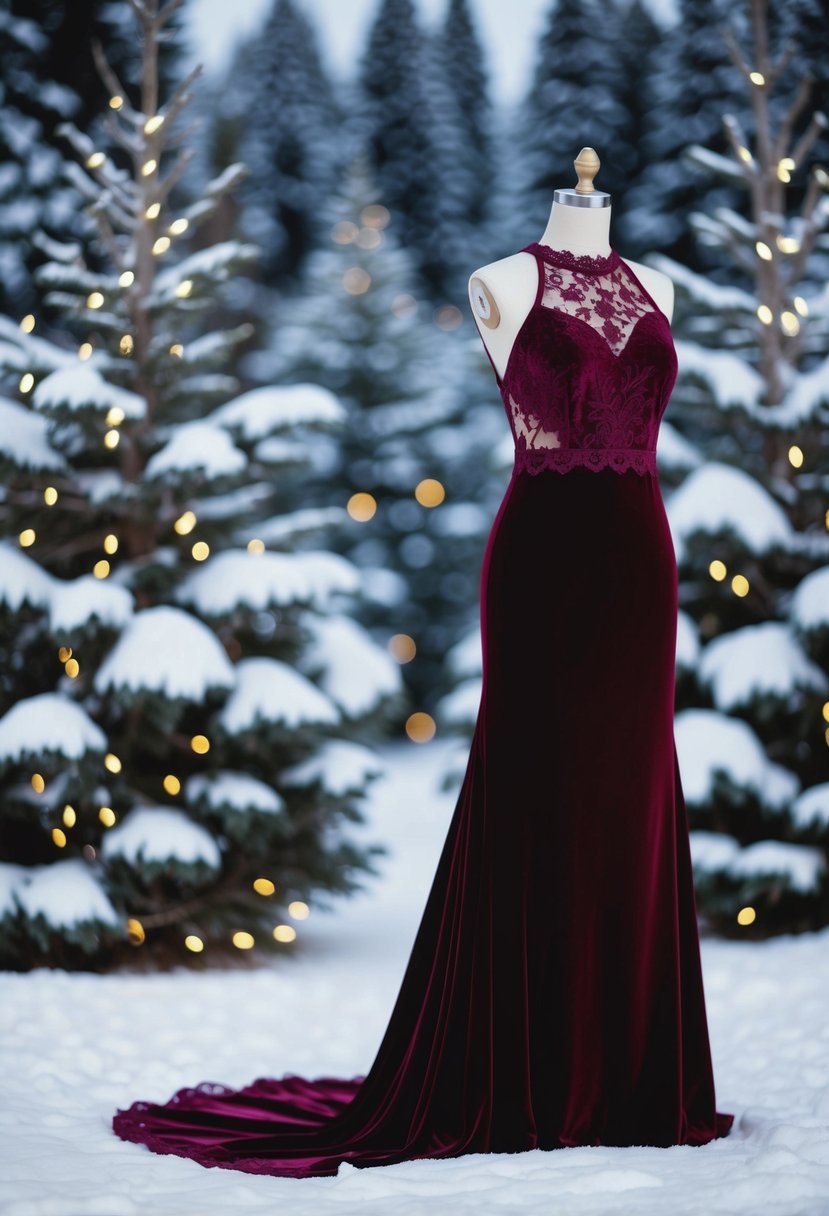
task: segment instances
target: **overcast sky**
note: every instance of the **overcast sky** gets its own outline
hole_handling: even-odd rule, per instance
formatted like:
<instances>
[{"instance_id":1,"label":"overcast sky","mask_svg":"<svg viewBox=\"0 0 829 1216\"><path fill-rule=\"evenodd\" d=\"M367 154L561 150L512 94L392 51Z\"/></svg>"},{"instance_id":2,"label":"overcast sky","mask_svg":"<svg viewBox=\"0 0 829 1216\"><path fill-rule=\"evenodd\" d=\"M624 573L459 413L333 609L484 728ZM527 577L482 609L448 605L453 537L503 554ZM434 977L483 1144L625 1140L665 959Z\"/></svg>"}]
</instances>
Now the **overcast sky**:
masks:
<instances>
[{"instance_id":1,"label":"overcast sky","mask_svg":"<svg viewBox=\"0 0 829 1216\"><path fill-rule=\"evenodd\" d=\"M511 103L522 96L534 64L533 48L543 28L551 0L472 0L472 7L477 15L479 29L488 57L495 100ZM227 64L232 47L238 39L261 24L274 0L192 0L185 10L194 55L210 69ZM323 52L333 73L341 77L349 77L364 45L367 29L377 9L378 0L297 0L298 4L312 19L320 35ZM439 21L446 10L446 0L419 0L417 5L426 26ZM648 0L652 12L663 24L675 19L675 0Z\"/></svg>"}]
</instances>

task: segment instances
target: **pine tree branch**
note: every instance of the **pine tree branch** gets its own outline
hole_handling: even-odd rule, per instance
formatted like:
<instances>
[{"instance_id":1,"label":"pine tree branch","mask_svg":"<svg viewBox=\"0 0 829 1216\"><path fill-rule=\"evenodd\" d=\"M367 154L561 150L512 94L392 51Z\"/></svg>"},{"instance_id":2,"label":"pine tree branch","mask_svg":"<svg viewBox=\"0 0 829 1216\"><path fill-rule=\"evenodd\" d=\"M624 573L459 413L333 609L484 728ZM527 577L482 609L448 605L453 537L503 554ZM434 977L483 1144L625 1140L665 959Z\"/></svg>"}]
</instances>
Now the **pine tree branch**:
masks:
<instances>
[{"instance_id":1,"label":"pine tree branch","mask_svg":"<svg viewBox=\"0 0 829 1216\"><path fill-rule=\"evenodd\" d=\"M184 0L168 0L168 2L158 13L156 19L156 28L160 29L168 23L173 13L180 7Z\"/></svg>"},{"instance_id":2,"label":"pine tree branch","mask_svg":"<svg viewBox=\"0 0 829 1216\"><path fill-rule=\"evenodd\" d=\"M179 154L173 167L163 180L159 180L155 195L157 201L162 202L167 198L170 192L179 180L192 159L194 154L192 149L187 149Z\"/></svg>"},{"instance_id":3,"label":"pine tree branch","mask_svg":"<svg viewBox=\"0 0 829 1216\"><path fill-rule=\"evenodd\" d=\"M797 166L801 165L820 134L829 124L827 117L823 112L817 111L813 116L807 129L792 152L792 158Z\"/></svg>"},{"instance_id":4,"label":"pine tree branch","mask_svg":"<svg viewBox=\"0 0 829 1216\"><path fill-rule=\"evenodd\" d=\"M117 96L122 98L122 109L131 118L138 118L129 100L126 91L106 58L101 43L95 38L92 43L93 58L100 77L109 90L112 97Z\"/></svg>"},{"instance_id":5,"label":"pine tree branch","mask_svg":"<svg viewBox=\"0 0 829 1216\"><path fill-rule=\"evenodd\" d=\"M203 72L203 64L196 64L187 76L179 84L174 91L169 103L163 110L164 124L164 130L169 129L178 115L191 100L189 90L193 83Z\"/></svg>"},{"instance_id":6,"label":"pine tree branch","mask_svg":"<svg viewBox=\"0 0 829 1216\"><path fill-rule=\"evenodd\" d=\"M778 162L785 156L791 140L793 128L797 118L805 107L812 92L813 79L807 72L801 79L800 85L794 99L781 120L775 145L774 155ZM797 158L793 157L797 165Z\"/></svg>"}]
</instances>

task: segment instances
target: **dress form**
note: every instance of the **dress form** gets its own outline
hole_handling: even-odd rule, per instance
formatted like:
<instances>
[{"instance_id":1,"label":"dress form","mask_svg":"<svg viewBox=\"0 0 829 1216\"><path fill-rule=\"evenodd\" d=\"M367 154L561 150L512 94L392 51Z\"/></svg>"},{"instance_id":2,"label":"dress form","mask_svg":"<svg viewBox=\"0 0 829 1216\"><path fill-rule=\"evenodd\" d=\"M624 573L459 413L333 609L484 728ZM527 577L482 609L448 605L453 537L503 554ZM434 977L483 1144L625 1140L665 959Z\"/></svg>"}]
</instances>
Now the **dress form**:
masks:
<instances>
[{"instance_id":1,"label":"dress form","mask_svg":"<svg viewBox=\"0 0 829 1216\"><path fill-rule=\"evenodd\" d=\"M474 272L469 281L469 296L474 317L483 341L497 371L502 375L507 365L514 341L532 306L536 288L536 265L532 254L522 251L487 265ZM593 180L601 164L594 148L584 147L574 162L578 178L576 187L556 190L549 218L539 243L548 247L583 255L605 257L610 252L609 231L611 212L611 195L594 189ZM668 319L672 316L674 293L673 284L667 275L634 261L627 261Z\"/></svg>"}]
</instances>

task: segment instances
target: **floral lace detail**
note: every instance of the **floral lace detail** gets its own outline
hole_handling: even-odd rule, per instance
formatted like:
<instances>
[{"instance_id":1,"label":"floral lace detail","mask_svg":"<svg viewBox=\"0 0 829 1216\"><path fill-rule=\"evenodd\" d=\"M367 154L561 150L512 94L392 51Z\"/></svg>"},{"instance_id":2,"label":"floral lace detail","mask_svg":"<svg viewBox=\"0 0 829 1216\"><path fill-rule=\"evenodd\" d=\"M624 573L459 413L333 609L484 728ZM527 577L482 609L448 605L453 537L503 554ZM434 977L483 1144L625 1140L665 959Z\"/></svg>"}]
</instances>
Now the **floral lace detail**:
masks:
<instances>
[{"instance_id":1,"label":"floral lace detail","mask_svg":"<svg viewBox=\"0 0 829 1216\"><path fill-rule=\"evenodd\" d=\"M524 472L534 476L547 469L565 473L579 466L592 471L609 468L618 473L631 470L639 474L657 475L656 450L638 449L584 448L536 449L517 446L513 472Z\"/></svg>"},{"instance_id":2,"label":"floral lace detail","mask_svg":"<svg viewBox=\"0 0 829 1216\"><path fill-rule=\"evenodd\" d=\"M595 273L602 273L615 267L620 259L618 252L612 247L608 255L599 255L577 254L567 250L559 250L540 243L535 243L529 247L538 249L546 260L550 260L556 265L574 270L584 274Z\"/></svg>"},{"instance_id":3,"label":"floral lace detail","mask_svg":"<svg viewBox=\"0 0 829 1216\"><path fill-rule=\"evenodd\" d=\"M584 275L566 268L544 263L544 280L541 299L542 306L563 313L589 325L602 336L614 354L618 355L625 347L638 321L654 309L640 292L636 292L621 272L615 273Z\"/></svg>"}]
</instances>

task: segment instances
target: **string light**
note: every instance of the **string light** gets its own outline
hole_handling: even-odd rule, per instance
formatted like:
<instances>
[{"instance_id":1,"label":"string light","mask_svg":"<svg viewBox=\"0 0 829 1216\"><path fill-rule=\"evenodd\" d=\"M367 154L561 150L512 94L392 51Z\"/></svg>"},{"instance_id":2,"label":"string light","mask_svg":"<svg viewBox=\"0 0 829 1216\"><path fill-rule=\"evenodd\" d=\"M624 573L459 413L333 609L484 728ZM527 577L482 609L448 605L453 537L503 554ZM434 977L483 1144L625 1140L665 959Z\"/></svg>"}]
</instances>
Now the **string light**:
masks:
<instances>
[{"instance_id":1,"label":"string light","mask_svg":"<svg viewBox=\"0 0 829 1216\"><path fill-rule=\"evenodd\" d=\"M118 281L121 287L126 288L133 284L135 277L133 270L126 270L120 274Z\"/></svg>"},{"instance_id":2,"label":"string light","mask_svg":"<svg viewBox=\"0 0 829 1216\"><path fill-rule=\"evenodd\" d=\"M93 170L98 168L104 164L106 158L103 152L98 151L91 154L86 161L86 165L88 168Z\"/></svg>"},{"instance_id":3,"label":"string light","mask_svg":"<svg viewBox=\"0 0 829 1216\"><path fill-rule=\"evenodd\" d=\"M786 254L794 254L798 252L800 248L800 241L796 238L779 235L776 242L780 251Z\"/></svg>"},{"instance_id":4,"label":"string light","mask_svg":"<svg viewBox=\"0 0 829 1216\"><path fill-rule=\"evenodd\" d=\"M26 528L19 533L18 540L21 547L29 547L35 542L36 536L35 530L31 528Z\"/></svg>"},{"instance_id":5,"label":"string light","mask_svg":"<svg viewBox=\"0 0 829 1216\"><path fill-rule=\"evenodd\" d=\"M144 125L144 133L147 135L151 135L157 131L164 123L164 115L155 115L147 120Z\"/></svg>"},{"instance_id":6,"label":"string light","mask_svg":"<svg viewBox=\"0 0 829 1216\"><path fill-rule=\"evenodd\" d=\"M765 243L761 241L757 241L755 245L756 253L762 260L771 261L773 256L771 248Z\"/></svg>"},{"instance_id":7,"label":"string light","mask_svg":"<svg viewBox=\"0 0 829 1216\"><path fill-rule=\"evenodd\" d=\"M191 739L191 747L194 752L198 754L206 754L210 748L210 741L204 734L194 735Z\"/></svg>"},{"instance_id":8,"label":"string light","mask_svg":"<svg viewBox=\"0 0 829 1216\"><path fill-rule=\"evenodd\" d=\"M141 168L141 172L142 176L147 177L153 174L157 167L157 161L154 159L150 159L144 163Z\"/></svg>"},{"instance_id":9,"label":"string light","mask_svg":"<svg viewBox=\"0 0 829 1216\"><path fill-rule=\"evenodd\" d=\"M338 222L333 226L331 234L333 240L337 243L343 245L353 243L356 239L359 232L358 226L351 221L344 220Z\"/></svg>"},{"instance_id":10,"label":"string light","mask_svg":"<svg viewBox=\"0 0 829 1216\"><path fill-rule=\"evenodd\" d=\"M155 202L145 209L145 218L152 220L159 216L161 208L160 202Z\"/></svg>"},{"instance_id":11,"label":"string light","mask_svg":"<svg viewBox=\"0 0 829 1216\"><path fill-rule=\"evenodd\" d=\"M58 650L58 660L63 663L73 654L71 647L60 647Z\"/></svg>"},{"instance_id":12,"label":"string light","mask_svg":"<svg viewBox=\"0 0 829 1216\"><path fill-rule=\"evenodd\" d=\"M740 157L744 162L749 163L753 160L752 155L749 149L744 146L738 146L738 153Z\"/></svg>"},{"instance_id":13,"label":"string light","mask_svg":"<svg viewBox=\"0 0 829 1216\"><path fill-rule=\"evenodd\" d=\"M80 668L78 660L73 657L68 659L64 665L65 674L71 679L77 678Z\"/></svg>"},{"instance_id":14,"label":"string light","mask_svg":"<svg viewBox=\"0 0 829 1216\"><path fill-rule=\"evenodd\" d=\"M77 817L74 809L71 805L67 804L63 808L62 819L64 825L71 828L75 825Z\"/></svg>"},{"instance_id":15,"label":"string light","mask_svg":"<svg viewBox=\"0 0 829 1216\"><path fill-rule=\"evenodd\" d=\"M41 793L45 791L45 781L41 773L32 773L31 781L31 785L36 792Z\"/></svg>"},{"instance_id":16,"label":"string light","mask_svg":"<svg viewBox=\"0 0 829 1216\"><path fill-rule=\"evenodd\" d=\"M362 210L360 214L361 223L369 227L382 228L388 225L390 221L390 213L388 209L381 204L368 204Z\"/></svg>"},{"instance_id":17,"label":"string light","mask_svg":"<svg viewBox=\"0 0 829 1216\"><path fill-rule=\"evenodd\" d=\"M176 520L173 525L176 532L181 535L186 535L192 531L196 524L197 520L195 513L191 510L187 510L180 516Z\"/></svg>"},{"instance_id":18,"label":"string light","mask_svg":"<svg viewBox=\"0 0 829 1216\"><path fill-rule=\"evenodd\" d=\"M371 276L365 268L358 266L347 268L342 277L342 284L344 289L348 294L355 295L363 294L368 291L372 281Z\"/></svg>"},{"instance_id":19,"label":"string light","mask_svg":"<svg viewBox=\"0 0 829 1216\"><path fill-rule=\"evenodd\" d=\"M731 586L734 594L741 598L747 595L749 590L749 583L747 578L740 574L736 574L731 581Z\"/></svg>"},{"instance_id":20,"label":"string light","mask_svg":"<svg viewBox=\"0 0 829 1216\"><path fill-rule=\"evenodd\" d=\"M171 223L168 230L171 234L176 236L181 235L189 228L189 220L185 217L179 217Z\"/></svg>"},{"instance_id":21,"label":"string light","mask_svg":"<svg viewBox=\"0 0 829 1216\"><path fill-rule=\"evenodd\" d=\"M179 343L173 343L169 349L169 353L173 356L179 358L183 357L184 351L183 345Z\"/></svg>"},{"instance_id":22,"label":"string light","mask_svg":"<svg viewBox=\"0 0 829 1216\"><path fill-rule=\"evenodd\" d=\"M100 559L94 564L92 572L96 578L101 579L108 577L110 570L110 563L105 559Z\"/></svg>"},{"instance_id":23,"label":"string light","mask_svg":"<svg viewBox=\"0 0 829 1216\"><path fill-rule=\"evenodd\" d=\"M310 912L308 905L303 901L296 900L288 904L288 914L295 919L300 920L307 919Z\"/></svg>"},{"instance_id":24,"label":"string light","mask_svg":"<svg viewBox=\"0 0 829 1216\"><path fill-rule=\"evenodd\" d=\"M760 87L765 86L765 78L762 72L756 71L749 72L749 79L755 86Z\"/></svg>"},{"instance_id":25,"label":"string light","mask_svg":"<svg viewBox=\"0 0 829 1216\"><path fill-rule=\"evenodd\" d=\"M745 926L753 923L756 918L756 910L750 906L746 906L739 910L736 918L738 923Z\"/></svg>"},{"instance_id":26,"label":"string light","mask_svg":"<svg viewBox=\"0 0 829 1216\"><path fill-rule=\"evenodd\" d=\"M789 447L787 454L790 463L794 468L798 468L802 467L804 460L804 454L802 449L797 445L794 444Z\"/></svg>"},{"instance_id":27,"label":"string light","mask_svg":"<svg viewBox=\"0 0 829 1216\"><path fill-rule=\"evenodd\" d=\"M119 773L122 769L122 763L120 759L116 754L109 752L104 756L104 765L109 772L114 773Z\"/></svg>"},{"instance_id":28,"label":"string light","mask_svg":"<svg viewBox=\"0 0 829 1216\"><path fill-rule=\"evenodd\" d=\"M172 796L179 795L181 788L181 781L173 774L167 774L162 780L164 791Z\"/></svg>"},{"instance_id":29,"label":"string light","mask_svg":"<svg viewBox=\"0 0 829 1216\"><path fill-rule=\"evenodd\" d=\"M272 934L275 940L282 942L289 942L295 940L297 935L295 930L292 926L285 924L278 924L273 929Z\"/></svg>"},{"instance_id":30,"label":"string light","mask_svg":"<svg viewBox=\"0 0 829 1216\"><path fill-rule=\"evenodd\" d=\"M22 318L19 324L20 329L25 333L30 333L34 330L36 322L33 314L28 314Z\"/></svg>"},{"instance_id":31,"label":"string light","mask_svg":"<svg viewBox=\"0 0 829 1216\"><path fill-rule=\"evenodd\" d=\"M111 427L117 426L124 420L125 414L123 409L118 406L112 406L108 411L106 417L106 424Z\"/></svg>"},{"instance_id":32,"label":"string light","mask_svg":"<svg viewBox=\"0 0 829 1216\"><path fill-rule=\"evenodd\" d=\"M117 111L121 109L124 103L123 97L116 94L109 98L109 106L112 110Z\"/></svg>"},{"instance_id":33,"label":"string light","mask_svg":"<svg viewBox=\"0 0 829 1216\"><path fill-rule=\"evenodd\" d=\"M43 491L43 495L45 503L50 506L56 503L59 495L57 489L53 486L46 486Z\"/></svg>"},{"instance_id":34,"label":"string light","mask_svg":"<svg viewBox=\"0 0 829 1216\"><path fill-rule=\"evenodd\" d=\"M201 938L194 934L190 934L185 937L184 942L185 947L190 951L194 953L199 953L204 951L204 943Z\"/></svg>"},{"instance_id":35,"label":"string light","mask_svg":"<svg viewBox=\"0 0 829 1216\"><path fill-rule=\"evenodd\" d=\"M197 561L203 561L208 557L210 552L209 545L203 541L198 541L193 544L191 551L193 558Z\"/></svg>"},{"instance_id":36,"label":"string light","mask_svg":"<svg viewBox=\"0 0 829 1216\"><path fill-rule=\"evenodd\" d=\"M96 310L102 307L105 301L103 294L99 291L93 291L87 298L86 305L91 310Z\"/></svg>"},{"instance_id":37,"label":"string light","mask_svg":"<svg viewBox=\"0 0 829 1216\"><path fill-rule=\"evenodd\" d=\"M57 827L53 827L51 833L51 835L53 842L57 847L62 848L66 846L67 842L67 838L63 830Z\"/></svg>"},{"instance_id":38,"label":"string light","mask_svg":"<svg viewBox=\"0 0 829 1216\"><path fill-rule=\"evenodd\" d=\"M93 345L89 342L85 342L80 345L78 352L78 356L81 361L85 361L89 359L93 352Z\"/></svg>"},{"instance_id":39,"label":"string light","mask_svg":"<svg viewBox=\"0 0 829 1216\"><path fill-rule=\"evenodd\" d=\"M426 712L415 712L407 718L405 726L406 733L413 742L422 743L430 741L436 735L436 724L433 718Z\"/></svg>"},{"instance_id":40,"label":"string light","mask_svg":"<svg viewBox=\"0 0 829 1216\"><path fill-rule=\"evenodd\" d=\"M783 332L788 336L796 336L800 330L800 322L796 314L789 310L784 310L781 314L780 321Z\"/></svg>"},{"instance_id":41,"label":"string light","mask_svg":"<svg viewBox=\"0 0 829 1216\"><path fill-rule=\"evenodd\" d=\"M757 307L757 316L763 325L770 325L773 319L773 314L771 309L768 305L762 304Z\"/></svg>"},{"instance_id":42,"label":"string light","mask_svg":"<svg viewBox=\"0 0 829 1216\"><path fill-rule=\"evenodd\" d=\"M135 918L129 918L127 922L127 932L130 943L135 946L139 946L145 942L145 931L143 926L139 920Z\"/></svg>"},{"instance_id":43,"label":"string light","mask_svg":"<svg viewBox=\"0 0 829 1216\"><path fill-rule=\"evenodd\" d=\"M123 334L119 341L119 349L122 354L127 355L131 355L134 350L134 340L131 334Z\"/></svg>"},{"instance_id":44,"label":"string light","mask_svg":"<svg viewBox=\"0 0 829 1216\"><path fill-rule=\"evenodd\" d=\"M712 578L717 581L722 581L726 578L727 570L725 563L718 559L713 559L709 565L709 573Z\"/></svg>"},{"instance_id":45,"label":"string light","mask_svg":"<svg viewBox=\"0 0 829 1216\"><path fill-rule=\"evenodd\" d=\"M779 181L785 184L791 182L791 172L786 166L786 162L781 160L777 167L777 176Z\"/></svg>"},{"instance_id":46,"label":"string light","mask_svg":"<svg viewBox=\"0 0 829 1216\"><path fill-rule=\"evenodd\" d=\"M402 664L407 663L413 660L416 654L416 645L413 639L408 635L400 633L392 636L389 640L387 647L391 655L398 662Z\"/></svg>"},{"instance_id":47,"label":"string light","mask_svg":"<svg viewBox=\"0 0 829 1216\"><path fill-rule=\"evenodd\" d=\"M179 283L175 290L176 296L180 298L186 298L191 295L193 287L193 281L189 279L186 279Z\"/></svg>"},{"instance_id":48,"label":"string light","mask_svg":"<svg viewBox=\"0 0 829 1216\"><path fill-rule=\"evenodd\" d=\"M26 393L30 392L34 385L34 377L32 373L26 372L21 378L19 384L19 389L21 393Z\"/></svg>"},{"instance_id":49,"label":"string light","mask_svg":"<svg viewBox=\"0 0 829 1216\"><path fill-rule=\"evenodd\" d=\"M109 533L104 537L103 546L105 552L111 555L117 552L119 543L117 535L113 533Z\"/></svg>"},{"instance_id":50,"label":"string light","mask_svg":"<svg viewBox=\"0 0 829 1216\"><path fill-rule=\"evenodd\" d=\"M793 300L794 306L796 310L801 316L805 317L809 315L809 310L807 302L802 296L795 296Z\"/></svg>"},{"instance_id":51,"label":"string light","mask_svg":"<svg viewBox=\"0 0 829 1216\"><path fill-rule=\"evenodd\" d=\"M171 244L170 238L166 236L162 236L157 238L152 247L152 253L157 256L161 255L169 249Z\"/></svg>"},{"instance_id":52,"label":"string light","mask_svg":"<svg viewBox=\"0 0 829 1216\"><path fill-rule=\"evenodd\" d=\"M120 435L118 431L114 429L110 429L105 432L103 441L104 441L105 446L111 449L116 448L120 440Z\"/></svg>"},{"instance_id":53,"label":"string light","mask_svg":"<svg viewBox=\"0 0 829 1216\"><path fill-rule=\"evenodd\" d=\"M352 519L361 522L365 522L373 517L377 509L377 502L371 494L366 492L359 492L352 495L348 500L346 507L347 512Z\"/></svg>"},{"instance_id":54,"label":"string light","mask_svg":"<svg viewBox=\"0 0 829 1216\"><path fill-rule=\"evenodd\" d=\"M248 542L246 547L248 552L258 555L264 552L266 547L264 542L259 538L252 538Z\"/></svg>"},{"instance_id":55,"label":"string light","mask_svg":"<svg viewBox=\"0 0 829 1216\"><path fill-rule=\"evenodd\" d=\"M416 500L424 507L432 508L443 502L445 498L445 490L442 484L436 479L427 478L422 480L418 484L414 492Z\"/></svg>"},{"instance_id":56,"label":"string light","mask_svg":"<svg viewBox=\"0 0 829 1216\"><path fill-rule=\"evenodd\" d=\"M274 894L275 890L275 885L270 879L264 878L256 878L252 884L255 891L262 896L270 896Z\"/></svg>"},{"instance_id":57,"label":"string light","mask_svg":"<svg viewBox=\"0 0 829 1216\"><path fill-rule=\"evenodd\" d=\"M243 931L235 931L232 937L232 942L234 946L240 949L249 949L253 947L255 943L253 936L249 932Z\"/></svg>"},{"instance_id":58,"label":"string light","mask_svg":"<svg viewBox=\"0 0 829 1216\"><path fill-rule=\"evenodd\" d=\"M98 817L101 823L106 827L112 827L116 821L116 815L112 808L108 806L101 806L98 813Z\"/></svg>"}]
</instances>

